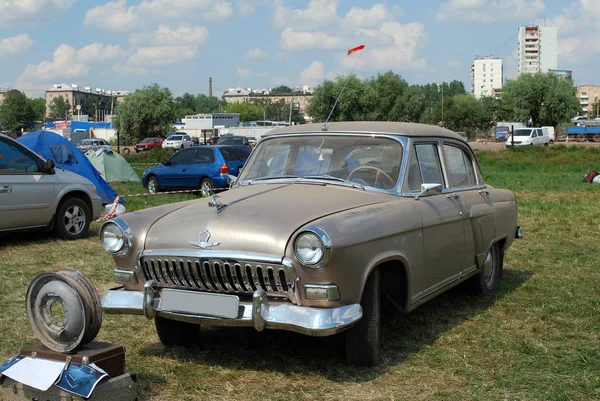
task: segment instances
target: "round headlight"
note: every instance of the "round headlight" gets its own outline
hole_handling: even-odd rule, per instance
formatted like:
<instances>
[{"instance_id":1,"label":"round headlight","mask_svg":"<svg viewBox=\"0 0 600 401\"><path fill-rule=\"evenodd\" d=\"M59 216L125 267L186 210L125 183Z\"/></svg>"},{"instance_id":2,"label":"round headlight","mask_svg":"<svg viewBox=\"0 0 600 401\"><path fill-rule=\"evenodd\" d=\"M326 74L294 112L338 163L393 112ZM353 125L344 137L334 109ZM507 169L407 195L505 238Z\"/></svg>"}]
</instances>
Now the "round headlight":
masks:
<instances>
[{"instance_id":1,"label":"round headlight","mask_svg":"<svg viewBox=\"0 0 600 401\"><path fill-rule=\"evenodd\" d=\"M103 227L101 234L101 241L103 246L107 252L112 253L117 253L122 251L126 247L127 239L122 229L116 224L112 223L108 223Z\"/></svg>"},{"instance_id":2,"label":"round headlight","mask_svg":"<svg viewBox=\"0 0 600 401\"><path fill-rule=\"evenodd\" d=\"M323 258L325 252L324 245L320 238L315 233L309 232L305 232L296 239L295 246L295 253L300 262L307 265L313 265L319 263Z\"/></svg>"}]
</instances>

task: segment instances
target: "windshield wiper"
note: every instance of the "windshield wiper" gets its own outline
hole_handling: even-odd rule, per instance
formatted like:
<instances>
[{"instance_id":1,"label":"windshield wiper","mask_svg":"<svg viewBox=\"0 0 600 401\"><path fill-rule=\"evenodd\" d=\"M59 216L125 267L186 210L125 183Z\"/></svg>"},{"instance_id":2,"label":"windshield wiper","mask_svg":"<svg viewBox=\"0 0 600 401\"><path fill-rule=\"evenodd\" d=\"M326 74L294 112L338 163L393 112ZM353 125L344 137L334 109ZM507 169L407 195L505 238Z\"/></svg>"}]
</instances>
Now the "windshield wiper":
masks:
<instances>
[{"instance_id":1,"label":"windshield wiper","mask_svg":"<svg viewBox=\"0 0 600 401\"><path fill-rule=\"evenodd\" d=\"M321 179L334 181L341 182L348 184L356 188L359 188L364 190L364 186L355 182L349 181L345 179L328 175L312 175L308 176L305 176L302 178L307 179Z\"/></svg>"},{"instance_id":2,"label":"windshield wiper","mask_svg":"<svg viewBox=\"0 0 600 401\"><path fill-rule=\"evenodd\" d=\"M298 176L292 175L276 175L272 176L269 176L256 178L249 181L248 184L258 181L276 180L279 179L292 179L299 178Z\"/></svg>"}]
</instances>

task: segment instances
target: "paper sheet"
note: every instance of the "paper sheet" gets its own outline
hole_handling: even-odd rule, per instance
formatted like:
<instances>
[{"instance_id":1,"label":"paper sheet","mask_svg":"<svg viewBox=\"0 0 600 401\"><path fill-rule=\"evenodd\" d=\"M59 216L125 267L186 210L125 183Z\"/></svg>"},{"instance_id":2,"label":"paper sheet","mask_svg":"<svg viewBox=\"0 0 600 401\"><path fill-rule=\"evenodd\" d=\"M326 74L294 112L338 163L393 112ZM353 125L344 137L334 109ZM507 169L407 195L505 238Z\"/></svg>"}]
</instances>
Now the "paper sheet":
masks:
<instances>
[{"instance_id":1,"label":"paper sheet","mask_svg":"<svg viewBox=\"0 0 600 401\"><path fill-rule=\"evenodd\" d=\"M65 366L65 362L60 362L37 358L26 357L13 365L2 373L12 379L23 384L40 390L45 391L57 381Z\"/></svg>"},{"instance_id":2,"label":"paper sheet","mask_svg":"<svg viewBox=\"0 0 600 401\"><path fill-rule=\"evenodd\" d=\"M88 399L98 383L104 378L109 376L103 371L99 371L92 367L93 364L88 366L75 364L71 363L67 369L63 373L56 385L60 388L67 391Z\"/></svg>"}]
</instances>

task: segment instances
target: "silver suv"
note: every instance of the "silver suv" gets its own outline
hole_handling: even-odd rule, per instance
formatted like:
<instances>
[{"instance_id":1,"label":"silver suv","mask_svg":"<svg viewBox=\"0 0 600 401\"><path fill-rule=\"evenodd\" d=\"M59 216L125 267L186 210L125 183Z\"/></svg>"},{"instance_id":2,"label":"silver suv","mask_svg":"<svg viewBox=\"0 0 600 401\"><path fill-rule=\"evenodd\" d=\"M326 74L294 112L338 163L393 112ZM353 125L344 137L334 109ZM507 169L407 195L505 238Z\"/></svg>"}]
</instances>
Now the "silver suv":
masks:
<instances>
[{"instance_id":1,"label":"silver suv","mask_svg":"<svg viewBox=\"0 0 600 401\"><path fill-rule=\"evenodd\" d=\"M97 219L101 213L101 198L97 195L95 186L88 180L80 175L56 168L52 159L45 160L18 142L0 133L0 232L25 229L46 228L53 229L57 235L66 239L78 239L87 234L91 221Z\"/></svg>"}]
</instances>

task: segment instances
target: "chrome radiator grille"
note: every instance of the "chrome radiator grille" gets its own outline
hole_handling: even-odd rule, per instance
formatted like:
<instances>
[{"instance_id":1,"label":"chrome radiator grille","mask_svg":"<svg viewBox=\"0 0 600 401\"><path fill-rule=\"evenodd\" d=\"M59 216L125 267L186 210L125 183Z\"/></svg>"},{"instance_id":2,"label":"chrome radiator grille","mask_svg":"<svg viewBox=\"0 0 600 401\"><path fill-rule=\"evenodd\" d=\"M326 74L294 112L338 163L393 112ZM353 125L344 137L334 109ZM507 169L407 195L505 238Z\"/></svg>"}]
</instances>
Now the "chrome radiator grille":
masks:
<instances>
[{"instance_id":1,"label":"chrome radiator grille","mask_svg":"<svg viewBox=\"0 0 600 401\"><path fill-rule=\"evenodd\" d=\"M191 289L211 292L252 294L255 290L262 289L267 295L284 297L296 302L295 289L296 275L294 269L279 264L192 257L179 257L154 255L146 257L142 255L140 259L140 267L145 280L152 280L160 287Z\"/></svg>"}]
</instances>

